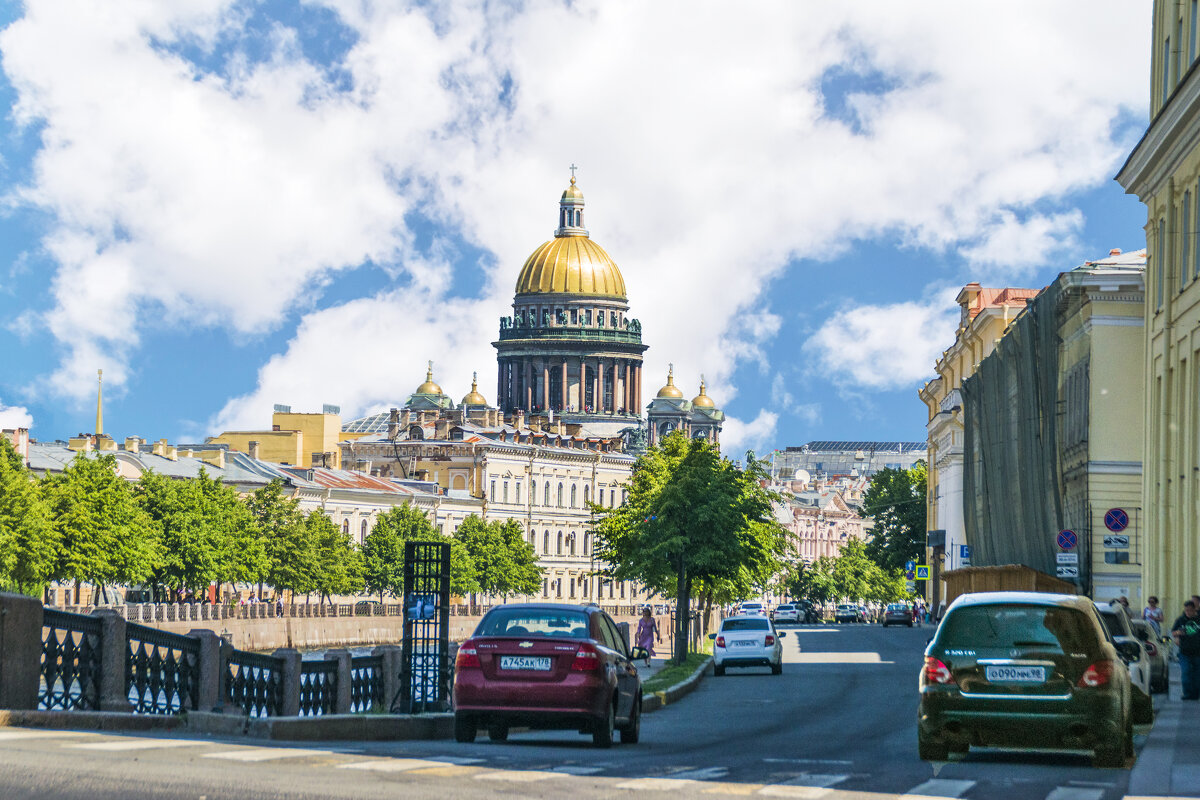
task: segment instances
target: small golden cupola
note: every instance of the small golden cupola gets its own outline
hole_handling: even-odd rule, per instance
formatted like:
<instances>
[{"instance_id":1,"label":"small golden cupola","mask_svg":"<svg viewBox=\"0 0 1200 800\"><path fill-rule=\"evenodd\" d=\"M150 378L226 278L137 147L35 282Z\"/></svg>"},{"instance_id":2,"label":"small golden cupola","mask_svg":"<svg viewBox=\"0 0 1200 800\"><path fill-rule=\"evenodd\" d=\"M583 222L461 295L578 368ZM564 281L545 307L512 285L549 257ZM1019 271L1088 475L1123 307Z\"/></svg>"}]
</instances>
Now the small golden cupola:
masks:
<instances>
[{"instance_id":1,"label":"small golden cupola","mask_svg":"<svg viewBox=\"0 0 1200 800\"><path fill-rule=\"evenodd\" d=\"M425 381L417 389L415 394L422 395L443 395L442 388L433 381L433 362L429 360L427 368L427 373Z\"/></svg>"},{"instance_id":2,"label":"small golden cupola","mask_svg":"<svg viewBox=\"0 0 1200 800\"><path fill-rule=\"evenodd\" d=\"M468 407L477 406L487 406L487 402L484 396L478 392L477 381L477 373L473 372L471 392L464 396L460 404Z\"/></svg>"},{"instance_id":3,"label":"small golden cupola","mask_svg":"<svg viewBox=\"0 0 1200 800\"><path fill-rule=\"evenodd\" d=\"M674 385L673 376L673 364L669 366L667 382L658 392L656 398L682 399L684 396L681 390Z\"/></svg>"},{"instance_id":4,"label":"small golden cupola","mask_svg":"<svg viewBox=\"0 0 1200 800\"><path fill-rule=\"evenodd\" d=\"M716 407L711 398L706 393L706 386L703 376L701 376L700 388L699 393L692 401L693 407L712 408Z\"/></svg>"}]
</instances>

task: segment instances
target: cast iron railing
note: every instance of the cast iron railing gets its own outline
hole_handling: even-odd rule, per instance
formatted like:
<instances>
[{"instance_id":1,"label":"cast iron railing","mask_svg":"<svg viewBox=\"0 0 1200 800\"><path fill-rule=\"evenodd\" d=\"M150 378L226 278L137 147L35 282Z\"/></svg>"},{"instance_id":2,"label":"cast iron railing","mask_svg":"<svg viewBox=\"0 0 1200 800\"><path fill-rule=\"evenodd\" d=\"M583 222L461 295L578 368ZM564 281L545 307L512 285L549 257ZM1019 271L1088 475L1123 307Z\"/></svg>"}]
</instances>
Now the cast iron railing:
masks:
<instances>
[{"instance_id":1,"label":"cast iron railing","mask_svg":"<svg viewBox=\"0 0 1200 800\"><path fill-rule=\"evenodd\" d=\"M330 714L335 711L338 686L338 666L336 661L302 661L299 686L299 715L304 716Z\"/></svg>"},{"instance_id":2,"label":"cast iron railing","mask_svg":"<svg viewBox=\"0 0 1200 800\"><path fill-rule=\"evenodd\" d=\"M282 715L282 686L283 660L273 656L234 650L228 662L226 678L226 700L249 716L256 717L273 717Z\"/></svg>"},{"instance_id":3,"label":"cast iron railing","mask_svg":"<svg viewBox=\"0 0 1200 800\"><path fill-rule=\"evenodd\" d=\"M352 658L350 675L351 679L351 712L360 712L386 710L384 703L391 698L383 698L384 677L383 672L383 656L361 656Z\"/></svg>"},{"instance_id":4,"label":"cast iron railing","mask_svg":"<svg viewBox=\"0 0 1200 800\"><path fill-rule=\"evenodd\" d=\"M125 678L129 700L137 713L173 715L183 710L199 710L198 688L200 643L198 639L163 631L134 623L126 623L127 648L125 666Z\"/></svg>"},{"instance_id":5,"label":"cast iron railing","mask_svg":"<svg viewBox=\"0 0 1200 800\"><path fill-rule=\"evenodd\" d=\"M98 710L101 680L101 646L102 624L101 619L71 614L47 608L43 612L43 632L41 664L41 687L39 693L39 708L50 710Z\"/></svg>"}]
</instances>

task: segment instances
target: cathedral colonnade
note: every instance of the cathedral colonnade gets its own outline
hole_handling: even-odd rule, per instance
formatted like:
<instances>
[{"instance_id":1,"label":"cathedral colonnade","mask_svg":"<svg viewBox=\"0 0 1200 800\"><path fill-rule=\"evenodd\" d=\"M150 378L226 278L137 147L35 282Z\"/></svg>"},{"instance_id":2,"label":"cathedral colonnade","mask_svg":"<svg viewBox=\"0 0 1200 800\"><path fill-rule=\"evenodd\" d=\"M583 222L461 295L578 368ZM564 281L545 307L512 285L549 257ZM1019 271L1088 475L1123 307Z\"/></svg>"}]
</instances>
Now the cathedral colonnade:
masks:
<instances>
[{"instance_id":1,"label":"cathedral colonnade","mask_svg":"<svg viewBox=\"0 0 1200 800\"><path fill-rule=\"evenodd\" d=\"M499 358L497 384L500 389L499 406L507 412L519 409L531 414L543 413L548 410L581 413L637 415L641 406L642 368L641 359L624 357L531 355Z\"/></svg>"}]
</instances>

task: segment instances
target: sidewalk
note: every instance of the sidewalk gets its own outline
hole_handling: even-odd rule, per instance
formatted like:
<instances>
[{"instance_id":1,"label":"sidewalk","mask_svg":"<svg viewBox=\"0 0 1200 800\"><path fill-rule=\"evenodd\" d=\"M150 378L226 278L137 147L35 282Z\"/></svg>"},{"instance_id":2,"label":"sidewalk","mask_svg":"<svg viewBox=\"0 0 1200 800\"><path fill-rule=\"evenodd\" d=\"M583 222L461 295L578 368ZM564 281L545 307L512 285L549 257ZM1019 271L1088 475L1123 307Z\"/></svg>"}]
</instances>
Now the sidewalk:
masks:
<instances>
[{"instance_id":1,"label":"sidewalk","mask_svg":"<svg viewBox=\"0 0 1200 800\"><path fill-rule=\"evenodd\" d=\"M1200 702L1182 702L1178 664L1173 663L1168 695L1156 695L1155 701L1158 713L1146 743L1131 773L1126 798L1173 798L1200 797L1200 744L1197 739L1200 729Z\"/></svg>"}]
</instances>

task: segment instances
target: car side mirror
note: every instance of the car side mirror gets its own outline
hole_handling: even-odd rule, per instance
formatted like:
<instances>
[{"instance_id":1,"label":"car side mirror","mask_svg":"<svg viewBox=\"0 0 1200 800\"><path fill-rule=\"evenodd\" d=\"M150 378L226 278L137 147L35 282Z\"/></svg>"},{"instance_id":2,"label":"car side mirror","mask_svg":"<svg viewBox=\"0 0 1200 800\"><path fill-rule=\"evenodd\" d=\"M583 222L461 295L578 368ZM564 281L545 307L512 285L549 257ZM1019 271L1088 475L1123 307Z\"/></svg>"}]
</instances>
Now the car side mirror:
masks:
<instances>
[{"instance_id":1,"label":"car side mirror","mask_svg":"<svg viewBox=\"0 0 1200 800\"><path fill-rule=\"evenodd\" d=\"M1142 649L1140 645L1134 642L1125 641L1116 644L1118 651L1123 660L1127 663L1133 663L1139 661L1141 657Z\"/></svg>"},{"instance_id":2,"label":"car side mirror","mask_svg":"<svg viewBox=\"0 0 1200 800\"><path fill-rule=\"evenodd\" d=\"M715 640L716 638L716 633L712 633L707 636L711 640Z\"/></svg>"}]
</instances>

